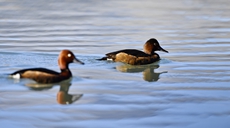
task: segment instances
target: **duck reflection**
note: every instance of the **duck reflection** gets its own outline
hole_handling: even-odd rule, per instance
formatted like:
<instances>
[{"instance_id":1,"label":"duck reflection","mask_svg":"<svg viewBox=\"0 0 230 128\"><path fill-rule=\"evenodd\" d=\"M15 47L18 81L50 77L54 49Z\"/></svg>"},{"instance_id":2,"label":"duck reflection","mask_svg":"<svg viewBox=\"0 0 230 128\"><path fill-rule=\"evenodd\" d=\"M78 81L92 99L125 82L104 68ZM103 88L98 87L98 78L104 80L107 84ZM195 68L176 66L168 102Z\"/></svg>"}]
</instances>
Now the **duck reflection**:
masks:
<instances>
[{"instance_id":1,"label":"duck reflection","mask_svg":"<svg viewBox=\"0 0 230 128\"><path fill-rule=\"evenodd\" d=\"M71 94L68 94L69 88L71 84L69 85L60 85L60 89L58 93L57 94L57 102L60 104L71 104L76 101L80 99L83 95L84 94L73 94L75 95Z\"/></svg>"},{"instance_id":2,"label":"duck reflection","mask_svg":"<svg viewBox=\"0 0 230 128\"><path fill-rule=\"evenodd\" d=\"M66 104L71 104L75 102L80 99L83 95L84 94L69 94L68 92L71 85L71 83L69 82L61 82L63 83L59 83L60 88L57 94L57 101L59 104L68 105ZM40 91L50 89L54 86L58 84L45 84L29 83L31 84L26 84L26 86L30 88L32 90Z\"/></svg>"},{"instance_id":3,"label":"duck reflection","mask_svg":"<svg viewBox=\"0 0 230 128\"><path fill-rule=\"evenodd\" d=\"M160 74L165 73L167 73L167 71L156 73L154 70L160 67L159 65L152 65L154 64L148 65L144 65L136 66L125 64L121 64L123 65L117 65L116 68L118 71L123 72L134 73L143 72L143 79L146 81L151 82L158 81L159 79Z\"/></svg>"}]
</instances>

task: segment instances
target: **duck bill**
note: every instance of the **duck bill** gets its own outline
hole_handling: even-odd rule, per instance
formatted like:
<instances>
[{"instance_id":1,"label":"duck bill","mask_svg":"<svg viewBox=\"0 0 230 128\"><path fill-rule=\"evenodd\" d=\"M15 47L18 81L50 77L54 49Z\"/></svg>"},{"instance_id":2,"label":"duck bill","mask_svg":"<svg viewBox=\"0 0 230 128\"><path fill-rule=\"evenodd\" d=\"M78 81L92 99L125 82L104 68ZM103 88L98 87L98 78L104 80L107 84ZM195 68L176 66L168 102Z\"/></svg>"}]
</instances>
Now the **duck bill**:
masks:
<instances>
[{"instance_id":1,"label":"duck bill","mask_svg":"<svg viewBox=\"0 0 230 128\"><path fill-rule=\"evenodd\" d=\"M159 47L159 51L162 51L167 53L169 52L161 47Z\"/></svg>"},{"instance_id":2,"label":"duck bill","mask_svg":"<svg viewBox=\"0 0 230 128\"><path fill-rule=\"evenodd\" d=\"M72 61L75 63L79 63L83 65L84 65L84 63L76 58Z\"/></svg>"}]
</instances>

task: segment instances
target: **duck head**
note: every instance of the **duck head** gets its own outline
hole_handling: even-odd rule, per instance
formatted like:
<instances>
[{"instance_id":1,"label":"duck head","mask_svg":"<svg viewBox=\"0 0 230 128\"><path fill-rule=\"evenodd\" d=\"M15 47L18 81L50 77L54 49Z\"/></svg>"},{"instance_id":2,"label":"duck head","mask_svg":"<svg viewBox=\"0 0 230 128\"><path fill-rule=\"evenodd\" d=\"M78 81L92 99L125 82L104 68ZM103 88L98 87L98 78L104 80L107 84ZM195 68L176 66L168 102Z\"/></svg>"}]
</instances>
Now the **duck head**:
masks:
<instances>
[{"instance_id":1,"label":"duck head","mask_svg":"<svg viewBox=\"0 0 230 128\"><path fill-rule=\"evenodd\" d=\"M144 52L151 55L155 53L155 51L162 51L168 53L168 51L164 49L160 46L158 41L154 38L152 38L148 40L144 45Z\"/></svg>"},{"instance_id":2,"label":"duck head","mask_svg":"<svg viewBox=\"0 0 230 128\"><path fill-rule=\"evenodd\" d=\"M68 69L69 62L70 63L77 63L84 64L84 63L77 59L73 53L71 51L67 50L62 50L59 55L58 60L58 64L61 70Z\"/></svg>"}]
</instances>

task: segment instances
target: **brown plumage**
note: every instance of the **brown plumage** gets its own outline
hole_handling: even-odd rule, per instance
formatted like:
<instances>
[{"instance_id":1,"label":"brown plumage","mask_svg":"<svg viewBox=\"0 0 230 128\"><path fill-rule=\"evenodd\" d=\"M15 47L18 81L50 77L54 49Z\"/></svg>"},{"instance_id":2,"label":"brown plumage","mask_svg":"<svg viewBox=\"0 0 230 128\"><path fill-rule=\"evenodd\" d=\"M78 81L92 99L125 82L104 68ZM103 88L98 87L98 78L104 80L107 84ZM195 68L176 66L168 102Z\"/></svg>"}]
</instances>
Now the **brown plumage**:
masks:
<instances>
[{"instance_id":1,"label":"brown plumage","mask_svg":"<svg viewBox=\"0 0 230 128\"><path fill-rule=\"evenodd\" d=\"M163 51L168 53L168 51L167 51L161 47L156 39L152 38L153 39L149 39L144 45L144 51L145 52L134 49L126 49L113 52L105 54L107 56L97 60L112 60L116 62L121 62L133 65L140 65L149 64L157 61L160 60L160 56L154 51Z\"/></svg>"}]
</instances>

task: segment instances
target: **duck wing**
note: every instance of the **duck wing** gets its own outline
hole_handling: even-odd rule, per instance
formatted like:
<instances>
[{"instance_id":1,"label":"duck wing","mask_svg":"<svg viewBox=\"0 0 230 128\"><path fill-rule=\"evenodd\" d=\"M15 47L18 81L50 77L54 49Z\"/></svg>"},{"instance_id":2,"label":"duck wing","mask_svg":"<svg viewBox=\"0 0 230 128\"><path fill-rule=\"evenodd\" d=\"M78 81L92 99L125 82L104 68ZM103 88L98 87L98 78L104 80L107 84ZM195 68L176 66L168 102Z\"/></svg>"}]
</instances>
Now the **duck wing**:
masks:
<instances>
[{"instance_id":1,"label":"duck wing","mask_svg":"<svg viewBox=\"0 0 230 128\"><path fill-rule=\"evenodd\" d=\"M131 55L137 57L148 57L149 55L139 50L133 49L123 49L125 50L121 50L109 53L106 54L107 57L113 59L115 58L117 54L121 53L125 53L129 55Z\"/></svg>"},{"instance_id":2,"label":"duck wing","mask_svg":"<svg viewBox=\"0 0 230 128\"><path fill-rule=\"evenodd\" d=\"M28 71L35 72L45 73L50 74L56 75L61 74L55 71L44 68L28 68L30 69L25 69L19 70L9 75L11 75L22 74Z\"/></svg>"},{"instance_id":3,"label":"duck wing","mask_svg":"<svg viewBox=\"0 0 230 128\"><path fill-rule=\"evenodd\" d=\"M31 79L32 79L37 82L40 83L51 83L58 82L60 79L59 75L60 73L44 68L31 68L29 69L23 69L15 72L9 75L9 77L16 79L26 78Z\"/></svg>"}]
</instances>

